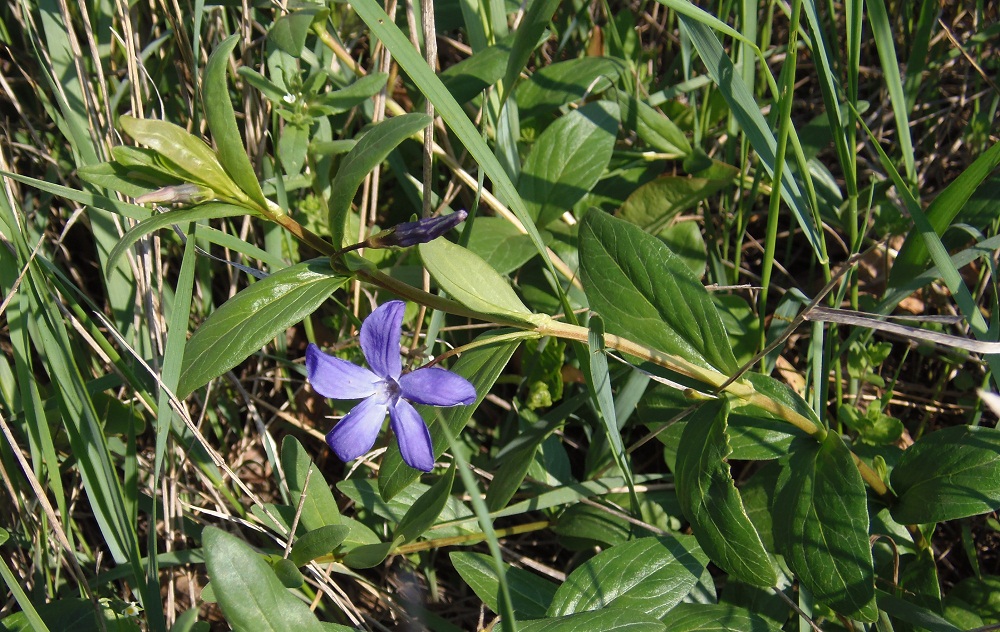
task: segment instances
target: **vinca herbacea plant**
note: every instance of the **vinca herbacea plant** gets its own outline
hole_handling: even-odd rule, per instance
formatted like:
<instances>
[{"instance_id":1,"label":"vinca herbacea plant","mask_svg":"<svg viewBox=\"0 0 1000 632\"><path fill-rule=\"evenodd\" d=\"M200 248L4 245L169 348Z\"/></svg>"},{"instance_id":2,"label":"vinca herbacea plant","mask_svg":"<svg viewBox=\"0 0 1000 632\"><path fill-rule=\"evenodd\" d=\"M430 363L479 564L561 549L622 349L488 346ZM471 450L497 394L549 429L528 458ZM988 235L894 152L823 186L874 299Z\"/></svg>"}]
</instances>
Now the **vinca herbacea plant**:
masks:
<instances>
[{"instance_id":1,"label":"vinca herbacea plant","mask_svg":"<svg viewBox=\"0 0 1000 632\"><path fill-rule=\"evenodd\" d=\"M368 452L373 446L388 411L403 459L410 467L427 472L433 468L434 460L430 435L423 420L411 402L433 406L471 405L476 399L475 389L465 378L439 367L424 367L403 374L400 350L400 334L405 306L403 301L390 301L379 306L365 319L360 332L360 344L371 370L322 352L314 343L307 348L306 363L310 383L317 392L332 399L362 399L326 436L327 444L342 461L350 461Z\"/></svg>"},{"instance_id":2,"label":"vinca herbacea plant","mask_svg":"<svg viewBox=\"0 0 1000 632\"><path fill-rule=\"evenodd\" d=\"M744 2L535 0L202 2L20 2L0 7L0 508L1 629L187 632L207 629L315 631L383 629L677 632L954 632L1000 626L1000 432L993 407L1000 366L997 288L1000 32L996 3L881 0Z\"/></svg>"}]
</instances>

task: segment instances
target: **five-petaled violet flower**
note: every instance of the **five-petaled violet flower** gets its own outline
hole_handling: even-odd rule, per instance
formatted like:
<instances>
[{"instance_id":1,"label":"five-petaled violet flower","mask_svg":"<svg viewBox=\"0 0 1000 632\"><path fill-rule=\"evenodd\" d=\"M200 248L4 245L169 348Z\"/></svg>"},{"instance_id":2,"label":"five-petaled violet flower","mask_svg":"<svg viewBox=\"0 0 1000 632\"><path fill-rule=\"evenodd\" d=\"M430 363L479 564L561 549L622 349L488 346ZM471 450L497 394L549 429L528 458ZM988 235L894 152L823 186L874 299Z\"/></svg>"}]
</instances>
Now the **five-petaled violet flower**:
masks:
<instances>
[{"instance_id":1,"label":"five-petaled violet flower","mask_svg":"<svg viewBox=\"0 0 1000 632\"><path fill-rule=\"evenodd\" d=\"M435 406L469 405L476 401L476 389L464 378L450 371L435 367L425 367L403 374L400 350L401 327L405 305L403 301L386 302L374 310L362 324L360 335L360 345L371 370L323 353L315 344L310 344L305 355L308 378L314 389L323 396L339 400L362 399L325 437L328 444L341 461L350 461L370 451L376 440L387 412L404 461L413 468L429 472L435 463L430 435L424 421L410 402Z\"/></svg>"}]
</instances>

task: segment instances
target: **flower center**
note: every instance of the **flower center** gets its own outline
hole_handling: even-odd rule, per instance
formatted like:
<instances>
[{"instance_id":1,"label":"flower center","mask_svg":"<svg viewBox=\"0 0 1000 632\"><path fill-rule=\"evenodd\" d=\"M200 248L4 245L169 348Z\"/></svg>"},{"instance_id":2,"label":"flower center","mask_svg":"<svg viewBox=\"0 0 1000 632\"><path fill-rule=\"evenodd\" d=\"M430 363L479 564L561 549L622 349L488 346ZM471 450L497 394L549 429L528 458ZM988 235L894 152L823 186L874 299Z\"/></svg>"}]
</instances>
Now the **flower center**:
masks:
<instances>
[{"instance_id":1,"label":"flower center","mask_svg":"<svg viewBox=\"0 0 1000 632\"><path fill-rule=\"evenodd\" d=\"M400 397L401 389L398 383L392 377L385 377L378 383L376 395L385 400L390 405L395 405Z\"/></svg>"}]
</instances>

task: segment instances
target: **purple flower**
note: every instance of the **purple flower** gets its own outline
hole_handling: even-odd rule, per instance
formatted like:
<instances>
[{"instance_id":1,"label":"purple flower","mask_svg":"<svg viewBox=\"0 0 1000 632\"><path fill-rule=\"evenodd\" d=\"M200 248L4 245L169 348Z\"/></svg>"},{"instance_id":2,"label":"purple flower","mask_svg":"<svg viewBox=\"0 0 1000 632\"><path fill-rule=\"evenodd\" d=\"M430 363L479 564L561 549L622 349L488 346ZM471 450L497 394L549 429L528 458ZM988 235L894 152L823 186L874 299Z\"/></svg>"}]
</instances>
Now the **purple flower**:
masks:
<instances>
[{"instance_id":1,"label":"purple flower","mask_svg":"<svg viewBox=\"0 0 1000 632\"><path fill-rule=\"evenodd\" d=\"M474 387L464 378L443 368L427 367L403 374L400 347L401 327L405 305L403 301L395 300L381 305L365 319L360 331L360 345L371 370L323 353L315 344L310 344L305 355L309 382L317 392L332 399L362 399L326 436L327 444L342 461L350 461L370 451L376 440L387 412L404 461L413 468L429 472L434 464L433 448L429 432L422 418L410 402L435 406L469 405L475 402L477 395Z\"/></svg>"}]
</instances>

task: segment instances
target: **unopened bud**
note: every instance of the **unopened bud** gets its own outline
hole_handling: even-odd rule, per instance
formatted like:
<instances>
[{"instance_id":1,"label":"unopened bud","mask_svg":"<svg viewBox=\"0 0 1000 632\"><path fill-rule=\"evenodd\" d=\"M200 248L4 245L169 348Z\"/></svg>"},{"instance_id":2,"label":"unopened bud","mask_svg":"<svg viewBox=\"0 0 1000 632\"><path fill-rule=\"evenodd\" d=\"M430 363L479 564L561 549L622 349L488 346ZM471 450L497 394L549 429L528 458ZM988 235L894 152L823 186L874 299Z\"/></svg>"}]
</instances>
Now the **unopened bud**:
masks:
<instances>
[{"instance_id":1,"label":"unopened bud","mask_svg":"<svg viewBox=\"0 0 1000 632\"><path fill-rule=\"evenodd\" d=\"M162 204L199 204L215 197L215 192L211 189L200 185L188 183L188 184L167 186L135 198L137 204L155 203Z\"/></svg>"},{"instance_id":2,"label":"unopened bud","mask_svg":"<svg viewBox=\"0 0 1000 632\"><path fill-rule=\"evenodd\" d=\"M422 219L412 222L403 223L375 235L367 240L367 245L374 248L401 247L407 247L431 241L436 238L443 235L466 219L468 215L466 211L460 210L449 215Z\"/></svg>"}]
</instances>

